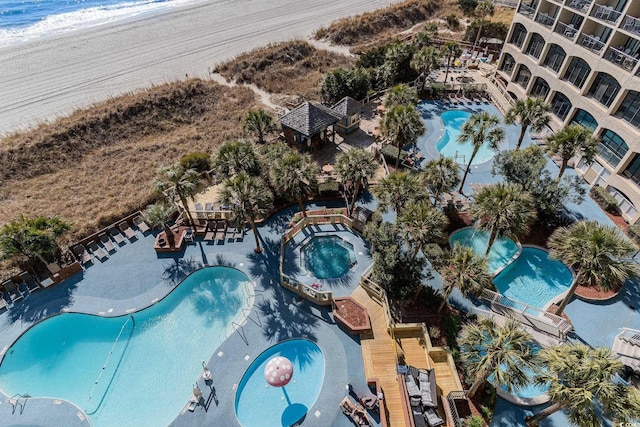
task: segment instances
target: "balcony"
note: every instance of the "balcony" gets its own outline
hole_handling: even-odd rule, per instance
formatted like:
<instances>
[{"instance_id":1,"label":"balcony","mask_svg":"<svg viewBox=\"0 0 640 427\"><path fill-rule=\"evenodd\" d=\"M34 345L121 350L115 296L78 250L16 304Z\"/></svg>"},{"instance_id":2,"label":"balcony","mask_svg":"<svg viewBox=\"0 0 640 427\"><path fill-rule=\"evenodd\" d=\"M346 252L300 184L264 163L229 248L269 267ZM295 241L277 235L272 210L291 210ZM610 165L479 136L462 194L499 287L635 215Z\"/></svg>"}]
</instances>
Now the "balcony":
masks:
<instances>
[{"instance_id":1,"label":"balcony","mask_svg":"<svg viewBox=\"0 0 640 427\"><path fill-rule=\"evenodd\" d=\"M622 29L638 35L640 35L640 19L627 15L625 18L622 28Z\"/></svg>"},{"instance_id":2,"label":"balcony","mask_svg":"<svg viewBox=\"0 0 640 427\"><path fill-rule=\"evenodd\" d=\"M554 26L555 20L556 19L542 12L539 12L536 17L535 21L545 26L550 28Z\"/></svg>"},{"instance_id":3,"label":"balcony","mask_svg":"<svg viewBox=\"0 0 640 427\"><path fill-rule=\"evenodd\" d=\"M532 7L524 4L521 4L518 10L518 14L519 13L530 18L533 18L535 14L535 8Z\"/></svg>"},{"instance_id":4,"label":"balcony","mask_svg":"<svg viewBox=\"0 0 640 427\"><path fill-rule=\"evenodd\" d=\"M568 0L567 3L568 7L569 7L582 12L587 12L593 2L592 0Z\"/></svg>"},{"instance_id":5,"label":"balcony","mask_svg":"<svg viewBox=\"0 0 640 427\"><path fill-rule=\"evenodd\" d=\"M622 14L611 7L613 6L605 6L599 5L594 8L590 15L598 19L613 23L615 24L619 19Z\"/></svg>"},{"instance_id":6,"label":"balcony","mask_svg":"<svg viewBox=\"0 0 640 427\"><path fill-rule=\"evenodd\" d=\"M579 44L580 44L587 49L595 53L599 54L602 50L605 44L599 40L601 39L597 36L589 35L585 34L581 34L579 40Z\"/></svg>"},{"instance_id":7,"label":"balcony","mask_svg":"<svg viewBox=\"0 0 640 427\"><path fill-rule=\"evenodd\" d=\"M574 40L577 33L577 29L571 24L568 25L561 22L558 22L554 30L554 32L559 34L570 40Z\"/></svg>"},{"instance_id":8,"label":"balcony","mask_svg":"<svg viewBox=\"0 0 640 427\"><path fill-rule=\"evenodd\" d=\"M632 71L635 67L638 62L638 59L618 49L609 46L605 55L605 59L611 62L628 71Z\"/></svg>"}]
</instances>

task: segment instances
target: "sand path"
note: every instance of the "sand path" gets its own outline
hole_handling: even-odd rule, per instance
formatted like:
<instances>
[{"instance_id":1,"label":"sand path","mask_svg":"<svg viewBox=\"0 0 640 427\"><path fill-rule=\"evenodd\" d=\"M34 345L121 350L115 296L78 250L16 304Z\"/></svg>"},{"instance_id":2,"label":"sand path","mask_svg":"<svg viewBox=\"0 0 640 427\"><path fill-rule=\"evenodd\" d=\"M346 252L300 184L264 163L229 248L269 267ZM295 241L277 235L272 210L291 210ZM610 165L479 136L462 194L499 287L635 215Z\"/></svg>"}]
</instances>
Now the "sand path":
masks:
<instances>
[{"instance_id":1,"label":"sand path","mask_svg":"<svg viewBox=\"0 0 640 427\"><path fill-rule=\"evenodd\" d=\"M315 29L342 17L386 6L396 1L366 0L354 0L346 2L342 0L225 0L215 3L205 3L179 9L168 13L82 30L29 43L0 49L0 134L34 125L41 121L68 114L75 109L136 89L189 76L206 77L215 64L266 43L306 37Z\"/></svg>"}]
</instances>

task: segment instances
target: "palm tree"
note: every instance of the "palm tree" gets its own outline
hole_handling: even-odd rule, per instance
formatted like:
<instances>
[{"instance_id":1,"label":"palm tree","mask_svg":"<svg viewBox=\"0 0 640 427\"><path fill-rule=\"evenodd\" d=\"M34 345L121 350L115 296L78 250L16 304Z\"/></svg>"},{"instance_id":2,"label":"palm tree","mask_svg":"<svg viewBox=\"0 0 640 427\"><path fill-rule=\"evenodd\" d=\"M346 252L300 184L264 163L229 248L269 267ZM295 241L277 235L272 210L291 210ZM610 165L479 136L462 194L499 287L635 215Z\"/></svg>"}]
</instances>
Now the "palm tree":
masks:
<instances>
[{"instance_id":1,"label":"palm tree","mask_svg":"<svg viewBox=\"0 0 640 427\"><path fill-rule=\"evenodd\" d=\"M475 14L480 20L478 31L473 45L472 52L476 49L478 42L480 39L485 19L488 16L493 16L495 9L494 4L487 1L482 1L476 6L475 10Z\"/></svg>"},{"instance_id":2,"label":"palm tree","mask_svg":"<svg viewBox=\"0 0 640 427\"><path fill-rule=\"evenodd\" d=\"M460 143L471 142L474 148L464 173L459 189L461 193L472 163L480 148L486 143L494 150L498 149L499 145L504 139L505 135L504 130L499 126L500 120L497 116L489 114L488 112L483 112L472 115L468 121L463 124L457 141Z\"/></svg>"},{"instance_id":3,"label":"palm tree","mask_svg":"<svg viewBox=\"0 0 640 427\"><path fill-rule=\"evenodd\" d=\"M259 175L260 171L260 165L258 156L252 143L242 140L225 142L220 148L214 161L213 166L217 174L224 178L228 178L232 176L243 172L253 176Z\"/></svg>"},{"instance_id":4,"label":"palm tree","mask_svg":"<svg viewBox=\"0 0 640 427\"><path fill-rule=\"evenodd\" d=\"M440 211L435 208L425 201L418 202L409 204L402 212L398 220L401 226L405 236L405 240L413 247L413 253L412 258L415 260L419 252L423 249L425 245L431 242L445 238L444 230L448 224L448 218Z\"/></svg>"},{"instance_id":5,"label":"palm tree","mask_svg":"<svg viewBox=\"0 0 640 427\"><path fill-rule=\"evenodd\" d=\"M396 105L386 113L382 122L382 135L389 140L390 143L398 148L398 152L395 166L396 170L399 166L402 149L409 144L415 144L419 136L423 134L425 130L420 114L413 105Z\"/></svg>"},{"instance_id":6,"label":"palm tree","mask_svg":"<svg viewBox=\"0 0 640 427\"><path fill-rule=\"evenodd\" d=\"M491 377L494 386L504 388L510 393L529 383L530 372L536 372L534 346L530 335L514 320L510 320L499 327L491 318L482 318L476 323L464 325L458 339L461 357L467 371L473 379L473 383L467 393L467 397L473 397L479 388Z\"/></svg>"},{"instance_id":7,"label":"palm tree","mask_svg":"<svg viewBox=\"0 0 640 427\"><path fill-rule=\"evenodd\" d=\"M567 166L569 160L576 155L580 154L585 162L590 165L594 161L599 141L593 136L593 132L589 129L580 125L574 124L566 127L557 133L547 138L548 148L547 152L551 156L560 155L562 162L557 179L560 180Z\"/></svg>"},{"instance_id":8,"label":"palm tree","mask_svg":"<svg viewBox=\"0 0 640 427\"><path fill-rule=\"evenodd\" d=\"M387 110L393 109L397 105L410 105L414 106L418 104L418 99L416 89L405 84L398 84L391 88L388 93L384 101L384 105Z\"/></svg>"},{"instance_id":9,"label":"palm tree","mask_svg":"<svg viewBox=\"0 0 640 427\"><path fill-rule=\"evenodd\" d=\"M259 144L264 144L264 135L273 132L276 128L272 117L268 112L260 108L255 110L249 110L243 124L243 131L252 134L257 134Z\"/></svg>"},{"instance_id":10,"label":"palm tree","mask_svg":"<svg viewBox=\"0 0 640 427\"><path fill-rule=\"evenodd\" d=\"M154 186L157 192L162 193L171 201L180 200L182 206L191 224L195 224L188 207L187 198L191 198L195 196L200 188L200 178L198 172L193 169L186 169L177 163L167 167L161 167L158 172L159 177L154 180Z\"/></svg>"},{"instance_id":11,"label":"palm tree","mask_svg":"<svg viewBox=\"0 0 640 427\"><path fill-rule=\"evenodd\" d=\"M458 288L465 297L472 295L480 295L484 289L495 289L492 281L492 277L488 270L488 261L486 257L481 257L474 252L472 248L455 243L447 262L440 272L442 280L442 286L441 291L443 295L443 300L437 311L441 312L445 305L447 300L454 288Z\"/></svg>"},{"instance_id":12,"label":"palm tree","mask_svg":"<svg viewBox=\"0 0 640 427\"><path fill-rule=\"evenodd\" d=\"M460 46L454 41L450 41L445 43L441 50L441 55L445 58L446 62L446 70L445 74L444 83L448 82L447 81L448 75L450 67L454 60L460 56L462 52Z\"/></svg>"},{"instance_id":13,"label":"palm tree","mask_svg":"<svg viewBox=\"0 0 640 427\"><path fill-rule=\"evenodd\" d=\"M390 208L394 210L395 214L399 217L403 209L406 205L417 201L424 197L423 187L418 174L407 171L395 171L381 179L372 190L373 193L379 201L379 206L382 212L387 212Z\"/></svg>"},{"instance_id":14,"label":"palm tree","mask_svg":"<svg viewBox=\"0 0 640 427\"><path fill-rule=\"evenodd\" d=\"M427 46L415 53L411 62L411 66L418 74L422 74L426 77L434 70L440 68L441 55L435 48L431 46Z\"/></svg>"},{"instance_id":15,"label":"palm tree","mask_svg":"<svg viewBox=\"0 0 640 427\"><path fill-rule=\"evenodd\" d=\"M2 226L0 230L0 254L2 258L11 258L20 255L25 256L31 265L37 259L41 261L45 265L50 263L55 254L59 252L58 238L63 235L71 229L72 223L64 220L56 216L47 217L41 216L30 218L20 215L18 218Z\"/></svg>"},{"instance_id":16,"label":"palm tree","mask_svg":"<svg viewBox=\"0 0 640 427\"><path fill-rule=\"evenodd\" d=\"M174 247L175 245L174 235L168 223L168 222L175 213L175 207L170 205L158 204L148 206L145 215L146 220L152 228L162 227L165 233L169 247Z\"/></svg>"},{"instance_id":17,"label":"palm tree","mask_svg":"<svg viewBox=\"0 0 640 427\"><path fill-rule=\"evenodd\" d=\"M334 170L344 185L349 181L353 182L354 188L351 203L351 207L347 206L350 216L354 211L355 203L361 188L368 186L368 180L374 177L378 167L376 162L372 153L361 148L357 148L342 152L337 156Z\"/></svg>"},{"instance_id":18,"label":"palm tree","mask_svg":"<svg viewBox=\"0 0 640 427\"><path fill-rule=\"evenodd\" d=\"M612 289L622 284L628 278L636 277L640 272L637 264L630 259L636 251L635 246L614 227L604 226L595 221L580 221L567 228L563 227L556 229L550 237L548 243L550 250L549 256L560 261L574 269L577 273L573 283L555 314L561 315L575 292L578 285L593 286L599 286L605 289Z\"/></svg>"},{"instance_id":19,"label":"palm tree","mask_svg":"<svg viewBox=\"0 0 640 427\"><path fill-rule=\"evenodd\" d=\"M537 132L542 131L548 124L550 120L549 112L551 108L549 104L545 103L543 99L539 98L531 98L529 97L525 100L517 100L513 106L508 110L505 116L505 123L510 124L519 123L521 128L519 138L516 146L516 150L520 149L525 134L528 128L530 128Z\"/></svg>"},{"instance_id":20,"label":"palm tree","mask_svg":"<svg viewBox=\"0 0 640 427\"><path fill-rule=\"evenodd\" d=\"M537 356L543 368L536 377L536 383L549 385L548 395L550 396L552 404L534 415L526 418L527 425L536 426L543 419L560 410L564 410L572 424L579 426L602 426L602 421L598 414L605 413L613 420L615 425L625 425L640 416L640 398L638 390L614 380L615 376L623 371L623 363L617 359L610 349L602 347L593 348L583 344L571 343L542 349Z\"/></svg>"},{"instance_id":21,"label":"palm tree","mask_svg":"<svg viewBox=\"0 0 640 427\"><path fill-rule=\"evenodd\" d=\"M424 165L422 175L422 180L434 199L433 205L436 206L440 201L442 194L453 191L460 182L460 167L455 160L441 155L438 160L431 160Z\"/></svg>"},{"instance_id":22,"label":"palm tree","mask_svg":"<svg viewBox=\"0 0 640 427\"><path fill-rule=\"evenodd\" d=\"M219 199L221 203L230 206L235 220L237 224L242 225L249 222L255 237L256 247L255 252L258 253L262 252L257 229L255 222L257 218L266 216L270 210L272 206L273 197L266 183L259 177L251 176L243 172L233 177L226 179L220 194Z\"/></svg>"},{"instance_id":23,"label":"palm tree","mask_svg":"<svg viewBox=\"0 0 640 427\"><path fill-rule=\"evenodd\" d=\"M471 207L471 213L472 221L477 221L479 228L489 232L488 246L485 255L489 255L492 246L496 238L507 237L516 240L528 232L530 226L536 218L535 200L530 193L524 191L520 185L516 184L499 183L483 188L476 196Z\"/></svg>"},{"instance_id":24,"label":"palm tree","mask_svg":"<svg viewBox=\"0 0 640 427\"><path fill-rule=\"evenodd\" d=\"M306 216L306 210L304 200L317 186L317 165L309 154L301 154L297 151L291 150L288 154L274 163L271 170L272 182L277 191L283 196L287 197L292 196L297 200L303 216Z\"/></svg>"}]
</instances>

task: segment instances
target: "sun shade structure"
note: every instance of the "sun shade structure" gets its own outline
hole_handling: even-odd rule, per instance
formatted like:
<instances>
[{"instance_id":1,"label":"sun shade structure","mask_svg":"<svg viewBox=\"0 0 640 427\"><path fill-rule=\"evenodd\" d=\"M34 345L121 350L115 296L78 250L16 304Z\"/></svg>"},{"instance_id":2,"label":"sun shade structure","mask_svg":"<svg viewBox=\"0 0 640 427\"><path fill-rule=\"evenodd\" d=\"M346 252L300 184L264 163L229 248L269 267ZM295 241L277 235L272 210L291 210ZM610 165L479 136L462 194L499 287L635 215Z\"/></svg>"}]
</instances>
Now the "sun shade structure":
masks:
<instances>
[{"instance_id":1,"label":"sun shade structure","mask_svg":"<svg viewBox=\"0 0 640 427\"><path fill-rule=\"evenodd\" d=\"M278 356L269 360L265 367L264 376L268 384L274 387L282 387L289 383L293 374L293 366L290 360L284 357Z\"/></svg>"},{"instance_id":2,"label":"sun shade structure","mask_svg":"<svg viewBox=\"0 0 640 427\"><path fill-rule=\"evenodd\" d=\"M343 118L339 113L331 109L320 104L312 104L308 102L304 103L282 116L280 120L285 138L288 143L293 145L297 144L302 147L306 147L310 149L317 147L324 143L328 142L328 128L336 123Z\"/></svg>"}]
</instances>

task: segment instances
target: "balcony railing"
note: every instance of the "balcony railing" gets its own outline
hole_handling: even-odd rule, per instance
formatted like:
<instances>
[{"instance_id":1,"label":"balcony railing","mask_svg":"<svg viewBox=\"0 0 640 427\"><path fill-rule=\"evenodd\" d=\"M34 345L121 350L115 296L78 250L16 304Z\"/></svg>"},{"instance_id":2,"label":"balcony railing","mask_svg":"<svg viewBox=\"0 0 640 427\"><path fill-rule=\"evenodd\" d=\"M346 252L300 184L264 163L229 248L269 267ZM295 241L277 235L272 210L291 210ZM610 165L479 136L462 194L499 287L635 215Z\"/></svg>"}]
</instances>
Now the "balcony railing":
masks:
<instances>
[{"instance_id":1,"label":"balcony railing","mask_svg":"<svg viewBox=\"0 0 640 427\"><path fill-rule=\"evenodd\" d=\"M605 55L605 59L615 64L628 71L632 71L635 67L638 62L638 59L618 49L609 46Z\"/></svg>"},{"instance_id":2,"label":"balcony railing","mask_svg":"<svg viewBox=\"0 0 640 427\"><path fill-rule=\"evenodd\" d=\"M622 14L611 7L613 6L605 6L599 5L594 8L590 15L596 18L609 22L616 23Z\"/></svg>"},{"instance_id":3,"label":"balcony railing","mask_svg":"<svg viewBox=\"0 0 640 427\"><path fill-rule=\"evenodd\" d=\"M553 26L555 22L555 19L549 15L545 14L546 13L539 12L536 17L535 21L549 28Z\"/></svg>"},{"instance_id":4,"label":"balcony railing","mask_svg":"<svg viewBox=\"0 0 640 427\"><path fill-rule=\"evenodd\" d=\"M567 0L567 4L569 7L579 11L585 12L588 11L588 10L591 5L593 1L587 0Z\"/></svg>"},{"instance_id":5,"label":"balcony railing","mask_svg":"<svg viewBox=\"0 0 640 427\"><path fill-rule=\"evenodd\" d=\"M582 46L592 51L593 52L598 53L604 48L604 43L600 41L599 37L585 34L581 34L579 42Z\"/></svg>"},{"instance_id":6,"label":"balcony railing","mask_svg":"<svg viewBox=\"0 0 640 427\"><path fill-rule=\"evenodd\" d=\"M577 29L571 24L568 25L561 22L558 22L554 30L554 32L555 32L562 35L570 40L574 40L577 33Z\"/></svg>"},{"instance_id":7,"label":"balcony railing","mask_svg":"<svg viewBox=\"0 0 640 427\"><path fill-rule=\"evenodd\" d=\"M633 33L636 34L640 35L640 19L630 16L626 15L624 23L622 29Z\"/></svg>"},{"instance_id":8,"label":"balcony railing","mask_svg":"<svg viewBox=\"0 0 640 427\"><path fill-rule=\"evenodd\" d=\"M521 4L517 12L528 17L533 18L535 14L535 8L532 7L524 4Z\"/></svg>"}]
</instances>

